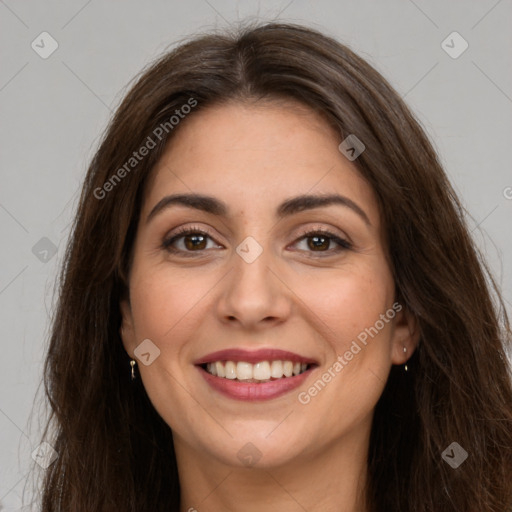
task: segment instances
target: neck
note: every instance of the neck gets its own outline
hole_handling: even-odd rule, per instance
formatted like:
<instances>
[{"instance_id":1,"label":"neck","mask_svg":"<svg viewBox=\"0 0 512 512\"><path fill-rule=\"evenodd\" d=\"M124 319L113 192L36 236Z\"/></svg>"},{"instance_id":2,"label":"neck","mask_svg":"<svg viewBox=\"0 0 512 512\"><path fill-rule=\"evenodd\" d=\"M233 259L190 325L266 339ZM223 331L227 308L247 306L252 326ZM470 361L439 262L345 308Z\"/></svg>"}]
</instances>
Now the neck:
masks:
<instances>
[{"instance_id":1,"label":"neck","mask_svg":"<svg viewBox=\"0 0 512 512\"><path fill-rule=\"evenodd\" d=\"M174 437L181 488L181 501L180 512L190 512L206 510L210 512L222 512L239 510L243 508L244 512L260 512L272 504L272 509L282 512L294 512L306 510L310 512L367 512L364 502L363 490L366 483L369 430L362 427L358 434L353 434L324 447L319 451L302 455L285 464L278 466L257 464L253 467L241 467L229 465L192 449L177 436Z\"/></svg>"}]
</instances>

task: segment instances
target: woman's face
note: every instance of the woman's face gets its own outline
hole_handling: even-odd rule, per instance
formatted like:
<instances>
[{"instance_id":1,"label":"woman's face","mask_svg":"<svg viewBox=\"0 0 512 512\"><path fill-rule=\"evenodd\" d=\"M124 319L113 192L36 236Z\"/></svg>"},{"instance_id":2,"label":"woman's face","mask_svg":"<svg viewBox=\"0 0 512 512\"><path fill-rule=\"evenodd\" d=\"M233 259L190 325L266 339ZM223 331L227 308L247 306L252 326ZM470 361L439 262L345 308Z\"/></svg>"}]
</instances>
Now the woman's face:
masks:
<instances>
[{"instance_id":1,"label":"woman's face","mask_svg":"<svg viewBox=\"0 0 512 512\"><path fill-rule=\"evenodd\" d=\"M182 122L154 171L143 204L130 276L130 303L123 302L121 335L127 352L137 361L142 382L156 410L172 429L178 454L187 450L230 465L241 466L251 462L267 468L310 457L343 440L363 443L368 439L374 407L383 390L391 364L401 364L413 353L409 318L395 301L395 287L387 260L376 197L350 161L337 149L342 138L313 112L297 104L230 104L207 108ZM338 195L340 199L322 204L315 198Z\"/></svg>"}]
</instances>

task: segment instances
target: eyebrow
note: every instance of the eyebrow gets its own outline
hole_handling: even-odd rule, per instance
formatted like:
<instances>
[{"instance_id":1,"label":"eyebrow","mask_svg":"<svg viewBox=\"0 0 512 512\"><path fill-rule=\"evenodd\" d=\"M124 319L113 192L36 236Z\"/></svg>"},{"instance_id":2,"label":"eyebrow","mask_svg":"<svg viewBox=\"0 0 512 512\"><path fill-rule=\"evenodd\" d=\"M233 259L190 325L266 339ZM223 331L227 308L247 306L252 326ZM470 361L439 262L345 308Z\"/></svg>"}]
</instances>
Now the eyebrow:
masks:
<instances>
[{"instance_id":1,"label":"eyebrow","mask_svg":"<svg viewBox=\"0 0 512 512\"><path fill-rule=\"evenodd\" d=\"M371 226L370 220L364 210L348 197L337 194L326 194L324 195L302 195L288 199L279 205L276 212L276 216L280 219L287 217L299 212L332 205L340 205L349 208L361 217L367 225ZM159 201L152 209L148 215L146 220L146 224L159 213L174 205L180 205L206 212L214 215L227 217L229 213L229 209L227 204L213 197L199 194L176 194L166 196Z\"/></svg>"}]
</instances>

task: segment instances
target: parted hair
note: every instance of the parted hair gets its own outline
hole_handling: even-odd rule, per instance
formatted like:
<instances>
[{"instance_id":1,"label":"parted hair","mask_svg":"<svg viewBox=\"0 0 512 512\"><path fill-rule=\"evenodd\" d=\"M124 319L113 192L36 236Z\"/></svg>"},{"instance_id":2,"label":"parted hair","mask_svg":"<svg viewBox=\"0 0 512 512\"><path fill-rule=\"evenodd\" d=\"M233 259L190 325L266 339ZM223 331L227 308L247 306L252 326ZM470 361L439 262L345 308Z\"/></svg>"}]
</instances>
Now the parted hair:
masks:
<instances>
[{"instance_id":1,"label":"parted hair","mask_svg":"<svg viewBox=\"0 0 512 512\"><path fill-rule=\"evenodd\" d=\"M418 347L408 363L409 371L393 366L374 415L368 460L367 508L373 512L509 512L512 508L512 391L510 363L506 358L512 335L503 300L469 232L464 211L423 128L401 98L377 70L336 39L304 26L271 22L208 33L183 41L152 63L137 76L115 112L88 167L58 283L58 297L52 319L44 371L44 387L50 411L43 436L60 454L42 477L42 512L179 511L180 489L171 429L153 408L140 379L131 383L129 361L120 339L120 301L126 294L135 232L148 179L165 146L187 118L154 139L155 147L104 194L106 184L152 134L191 98L198 102L187 117L195 116L210 105L235 102L295 99L318 113L340 134L340 140L354 133L367 147L353 163L377 195L391 269L400 303L416 318L420 334ZM444 461L441 453L455 440L469 455L456 470Z\"/></svg>"}]
</instances>

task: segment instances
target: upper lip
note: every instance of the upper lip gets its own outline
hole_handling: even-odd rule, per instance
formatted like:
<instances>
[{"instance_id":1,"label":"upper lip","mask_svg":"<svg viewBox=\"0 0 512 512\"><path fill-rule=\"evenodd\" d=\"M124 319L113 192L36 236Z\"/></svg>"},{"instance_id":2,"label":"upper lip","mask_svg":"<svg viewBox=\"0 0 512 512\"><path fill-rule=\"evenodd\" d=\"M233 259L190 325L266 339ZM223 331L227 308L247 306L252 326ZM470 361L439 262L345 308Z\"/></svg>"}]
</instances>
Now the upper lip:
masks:
<instances>
[{"instance_id":1,"label":"upper lip","mask_svg":"<svg viewBox=\"0 0 512 512\"><path fill-rule=\"evenodd\" d=\"M311 364L317 364L315 360L295 353L278 349L268 349L248 350L236 348L232 348L211 353L200 358L194 362L195 366L213 362L222 361L232 361L236 362L241 361L253 364L264 361L271 361L276 360L297 362Z\"/></svg>"}]
</instances>

